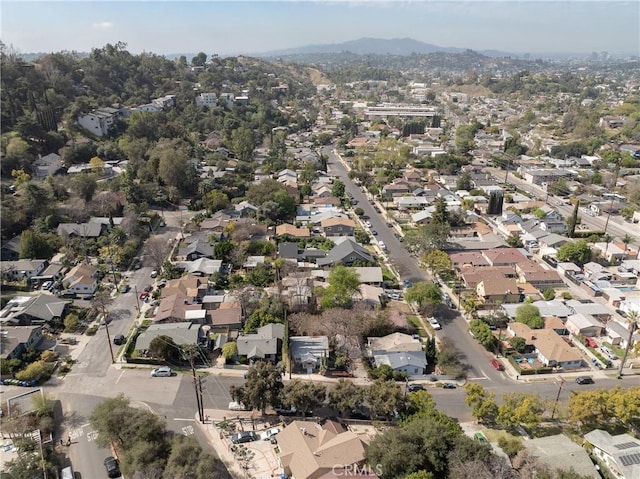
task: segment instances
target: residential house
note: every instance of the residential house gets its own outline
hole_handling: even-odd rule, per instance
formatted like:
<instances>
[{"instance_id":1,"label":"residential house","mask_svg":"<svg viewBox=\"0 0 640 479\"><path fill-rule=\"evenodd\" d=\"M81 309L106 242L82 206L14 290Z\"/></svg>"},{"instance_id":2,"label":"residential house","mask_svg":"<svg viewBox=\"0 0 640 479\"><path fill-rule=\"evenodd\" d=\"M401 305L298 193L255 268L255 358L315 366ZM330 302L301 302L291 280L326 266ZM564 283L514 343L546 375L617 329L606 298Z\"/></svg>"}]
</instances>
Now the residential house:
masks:
<instances>
[{"instance_id":1,"label":"residential house","mask_svg":"<svg viewBox=\"0 0 640 479\"><path fill-rule=\"evenodd\" d=\"M37 179L42 179L48 176L53 176L63 170L64 166L61 157L55 153L51 153L45 156L39 156L39 158L32 163L33 176Z\"/></svg>"},{"instance_id":2,"label":"residential house","mask_svg":"<svg viewBox=\"0 0 640 479\"><path fill-rule=\"evenodd\" d=\"M209 310L207 312L208 321L211 325L211 331L215 333L223 333L229 335L230 332L236 332L242 329L242 308L239 302L221 302L219 309Z\"/></svg>"},{"instance_id":3,"label":"residential house","mask_svg":"<svg viewBox=\"0 0 640 479\"><path fill-rule=\"evenodd\" d=\"M154 339L160 336L166 336L171 338L175 344L182 345L196 345L206 350L209 348L209 335L202 325L189 322L175 322L177 323L159 324L152 324L143 332L137 338L135 344L135 350L145 353L149 351L151 343Z\"/></svg>"},{"instance_id":4,"label":"residential house","mask_svg":"<svg viewBox=\"0 0 640 479\"><path fill-rule=\"evenodd\" d=\"M581 336L590 337L599 337L602 333L604 329L604 325L590 315L584 314L573 314L567 318L565 324L568 331L577 337Z\"/></svg>"},{"instance_id":5,"label":"residential house","mask_svg":"<svg viewBox=\"0 0 640 479\"><path fill-rule=\"evenodd\" d=\"M327 253L325 257L319 258L317 260L318 266L332 266L338 264L350 266L357 262L360 263L374 263L375 261L369 251L351 239L348 239L338 244Z\"/></svg>"},{"instance_id":6,"label":"residential house","mask_svg":"<svg viewBox=\"0 0 640 479\"><path fill-rule=\"evenodd\" d=\"M37 349L43 339L42 326L36 325L32 326L4 326L0 328L0 359L18 359L27 349L32 348Z\"/></svg>"},{"instance_id":7,"label":"residential house","mask_svg":"<svg viewBox=\"0 0 640 479\"><path fill-rule=\"evenodd\" d=\"M515 269L519 277L519 281L529 283L540 291L543 291L550 288L561 288L566 286L561 276L554 270L546 269L539 265L530 261L527 261L520 264L515 264Z\"/></svg>"},{"instance_id":8,"label":"residential house","mask_svg":"<svg viewBox=\"0 0 640 479\"><path fill-rule=\"evenodd\" d=\"M0 271L3 279L11 281L19 281L28 280L33 277L41 274L45 270L48 265L48 261L43 259L39 260L33 260L21 259L23 260L11 261L2 261L0 264Z\"/></svg>"},{"instance_id":9,"label":"residential house","mask_svg":"<svg viewBox=\"0 0 640 479\"><path fill-rule=\"evenodd\" d=\"M515 265L529 261L527 257L518 249L514 248L494 248L483 251L482 254L491 266L502 266Z\"/></svg>"},{"instance_id":10,"label":"residential house","mask_svg":"<svg viewBox=\"0 0 640 479\"><path fill-rule=\"evenodd\" d=\"M587 300L567 300L565 303L575 314L583 314L592 316L601 322L605 322L611 319L612 315L612 312L608 306Z\"/></svg>"},{"instance_id":11,"label":"residential house","mask_svg":"<svg viewBox=\"0 0 640 479\"><path fill-rule=\"evenodd\" d=\"M567 223L562 219L553 219L545 218L540 221L538 225L540 229L546 232L559 234L563 234L567 232Z\"/></svg>"},{"instance_id":12,"label":"residential house","mask_svg":"<svg viewBox=\"0 0 640 479\"><path fill-rule=\"evenodd\" d=\"M356 273L360 279L361 283L370 285L381 286L383 282L383 278L382 267L355 267L353 268Z\"/></svg>"},{"instance_id":13,"label":"residential house","mask_svg":"<svg viewBox=\"0 0 640 479\"><path fill-rule=\"evenodd\" d=\"M258 208L252 204L245 200L237 204L233 205L234 213L239 217L255 216L258 210Z\"/></svg>"},{"instance_id":14,"label":"residential house","mask_svg":"<svg viewBox=\"0 0 640 479\"><path fill-rule=\"evenodd\" d=\"M537 307L542 318L553 316L565 319L569 317L570 315L575 314L573 310L567 306L561 301L557 300L545 301L535 301L531 304ZM505 313L511 319L515 319L517 308L522 304L513 303L509 304L503 304L502 308Z\"/></svg>"},{"instance_id":15,"label":"residential house","mask_svg":"<svg viewBox=\"0 0 640 479\"><path fill-rule=\"evenodd\" d=\"M392 184L385 185L382 190L381 195L383 198L388 199L392 198L396 196L399 196L407 194L411 192L413 188L405 183L390 183Z\"/></svg>"},{"instance_id":16,"label":"residential house","mask_svg":"<svg viewBox=\"0 0 640 479\"><path fill-rule=\"evenodd\" d=\"M265 256L258 256L254 255L252 256L248 256L243 265L243 268L248 269L254 269L259 266L257 265L261 265L265 264L266 258Z\"/></svg>"},{"instance_id":17,"label":"residential house","mask_svg":"<svg viewBox=\"0 0 640 479\"><path fill-rule=\"evenodd\" d=\"M93 294L96 290L98 286L98 270L92 264L80 263L72 268L64 277L62 283L64 288L69 291L78 294L84 294L86 295Z\"/></svg>"},{"instance_id":18,"label":"residential house","mask_svg":"<svg viewBox=\"0 0 640 479\"><path fill-rule=\"evenodd\" d=\"M584 440L593 446L592 452L606 467L617 479L637 479L640 475L640 440L628 434L619 434L614 436L605 430L596 429L584 435Z\"/></svg>"},{"instance_id":19,"label":"residential house","mask_svg":"<svg viewBox=\"0 0 640 479\"><path fill-rule=\"evenodd\" d=\"M515 279L507 278L497 274L486 277L477 284L476 289L476 293L485 303L494 304L499 304L516 302L520 302L520 294L517 283Z\"/></svg>"},{"instance_id":20,"label":"residential house","mask_svg":"<svg viewBox=\"0 0 640 479\"><path fill-rule=\"evenodd\" d=\"M220 272L223 263L222 260L215 260L203 257L192 261L188 261L176 262L174 265L179 269L193 275L210 277L213 274Z\"/></svg>"},{"instance_id":21,"label":"residential house","mask_svg":"<svg viewBox=\"0 0 640 479\"><path fill-rule=\"evenodd\" d=\"M112 127L118 118L122 117L122 114L120 110L114 108L106 107L93 110L92 112L79 115L77 119L79 125L86 130L99 137L102 137L108 135Z\"/></svg>"},{"instance_id":22,"label":"residential house","mask_svg":"<svg viewBox=\"0 0 640 479\"><path fill-rule=\"evenodd\" d=\"M367 338L367 349L371 357L376 353L381 353L417 351L422 351L422 345L419 339L407 334L397 332L381 337L371 337Z\"/></svg>"},{"instance_id":23,"label":"residential house","mask_svg":"<svg viewBox=\"0 0 640 479\"><path fill-rule=\"evenodd\" d=\"M375 308L387 300L384 289L380 287L367 284L360 284L359 289L359 297L355 298L360 304L365 305L371 308Z\"/></svg>"},{"instance_id":24,"label":"residential house","mask_svg":"<svg viewBox=\"0 0 640 479\"><path fill-rule=\"evenodd\" d=\"M239 335L236 341L237 345L237 356L246 358L249 360L267 360L276 362L280 353L284 336L284 324L280 323L271 323L260 328L253 334Z\"/></svg>"},{"instance_id":25,"label":"residential house","mask_svg":"<svg viewBox=\"0 0 640 479\"><path fill-rule=\"evenodd\" d=\"M12 298L0 312L0 324L25 325L40 324L60 320L64 318L67 312L70 302L48 294L40 294L36 296L17 296Z\"/></svg>"},{"instance_id":26,"label":"residential house","mask_svg":"<svg viewBox=\"0 0 640 479\"><path fill-rule=\"evenodd\" d=\"M167 323L182 322L186 320L186 311L202 310L200 317L200 323L204 323L205 319L205 312L200 304L192 304L192 298L180 293L176 293L167 296L163 296L155 312L154 319L155 323Z\"/></svg>"},{"instance_id":27,"label":"residential house","mask_svg":"<svg viewBox=\"0 0 640 479\"><path fill-rule=\"evenodd\" d=\"M386 352L374 353L373 356L375 368L383 365L387 365L395 371L405 373L410 376L416 376L424 374L428 363L427 362L424 351Z\"/></svg>"},{"instance_id":28,"label":"residential house","mask_svg":"<svg viewBox=\"0 0 640 479\"><path fill-rule=\"evenodd\" d=\"M517 274L512 266L505 266L495 267L487 266L479 267L469 266L461 269L458 276L463 282L466 288L476 289L479 283L483 281L491 281L491 278L504 279L502 278L517 279ZM515 301L519 301L517 298Z\"/></svg>"},{"instance_id":29,"label":"residential house","mask_svg":"<svg viewBox=\"0 0 640 479\"><path fill-rule=\"evenodd\" d=\"M58 236L63 236L85 238L97 238L106 232L107 228L104 224L96 222L89 222L85 223L62 223L58 225L57 230Z\"/></svg>"},{"instance_id":30,"label":"residential house","mask_svg":"<svg viewBox=\"0 0 640 479\"><path fill-rule=\"evenodd\" d=\"M610 263L618 263L626 258L626 251L622 248L613 243L597 242L592 245L592 249L597 252L606 260Z\"/></svg>"},{"instance_id":31,"label":"residential house","mask_svg":"<svg viewBox=\"0 0 640 479\"><path fill-rule=\"evenodd\" d=\"M166 284L161 293L161 297L164 298L177 294L179 294L188 298L189 302L200 302L202 298L208 294L208 278L204 278L191 274L177 279L169 280Z\"/></svg>"},{"instance_id":32,"label":"residential house","mask_svg":"<svg viewBox=\"0 0 640 479\"><path fill-rule=\"evenodd\" d=\"M587 451L577 444L564 434L555 435L531 439L523 442L524 447L535 460L537 464L541 464L546 466L553 470L572 470L582 478L597 479L601 479L600 474L591 460Z\"/></svg>"},{"instance_id":33,"label":"residential house","mask_svg":"<svg viewBox=\"0 0 640 479\"><path fill-rule=\"evenodd\" d=\"M195 104L202 107L211 108L217 106L217 101L218 101L216 93L212 92L207 93L202 93L195 98Z\"/></svg>"},{"instance_id":34,"label":"residential house","mask_svg":"<svg viewBox=\"0 0 640 479\"><path fill-rule=\"evenodd\" d=\"M0 260L5 261L14 261L19 259L19 255L21 247L21 235L17 235L9 240L1 242L0 247Z\"/></svg>"},{"instance_id":35,"label":"residential house","mask_svg":"<svg viewBox=\"0 0 640 479\"><path fill-rule=\"evenodd\" d=\"M484 257L480 251L465 251L463 252L450 254L452 265L456 270L460 271L464 268L471 267L486 267L491 266L488 260Z\"/></svg>"},{"instance_id":36,"label":"residential house","mask_svg":"<svg viewBox=\"0 0 640 479\"><path fill-rule=\"evenodd\" d=\"M582 356L566 342L553 329L539 329L533 330L523 323L511 322L507 326L507 330L514 336L520 337L526 340L527 344L533 345L539 361L546 366L560 368L567 370L580 368L584 366L584 362Z\"/></svg>"},{"instance_id":37,"label":"residential house","mask_svg":"<svg viewBox=\"0 0 640 479\"><path fill-rule=\"evenodd\" d=\"M364 477L364 474L357 473L363 466L367 444L362 436L357 435L336 421L327 420L320 423L313 421L294 421L283 429L277 436L280 461L284 470L284 475L298 479L327 479L343 477ZM365 476L375 479L376 475L372 471Z\"/></svg>"},{"instance_id":38,"label":"residential house","mask_svg":"<svg viewBox=\"0 0 640 479\"><path fill-rule=\"evenodd\" d=\"M185 261L189 261L190 262L202 258L213 258L213 247L208 240L200 237L196 237L190 242L188 237L186 240L187 245L179 249L177 256Z\"/></svg>"},{"instance_id":39,"label":"residential house","mask_svg":"<svg viewBox=\"0 0 640 479\"><path fill-rule=\"evenodd\" d=\"M322 364L328 360L329 354L329 342L328 337L324 336L311 337L309 336L294 336L290 338L290 345L289 343L291 357L296 367L303 370L308 374L318 371Z\"/></svg>"},{"instance_id":40,"label":"residential house","mask_svg":"<svg viewBox=\"0 0 640 479\"><path fill-rule=\"evenodd\" d=\"M277 226L276 227L276 236L281 237L285 236L289 236L293 238L301 238L299 239L308 238L311 236L309 228L299 228L293 225L289 224L282 224Z\"/></svg>"}]
</instances>

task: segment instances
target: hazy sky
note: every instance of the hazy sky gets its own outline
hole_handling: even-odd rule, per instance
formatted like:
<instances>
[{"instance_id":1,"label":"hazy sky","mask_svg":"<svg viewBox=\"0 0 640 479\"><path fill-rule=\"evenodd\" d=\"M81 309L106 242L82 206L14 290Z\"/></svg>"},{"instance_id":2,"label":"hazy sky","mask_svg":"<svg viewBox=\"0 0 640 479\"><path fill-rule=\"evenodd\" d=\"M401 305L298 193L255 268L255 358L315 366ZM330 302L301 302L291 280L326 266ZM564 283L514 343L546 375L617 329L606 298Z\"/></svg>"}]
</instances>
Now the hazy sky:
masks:
<instances>
[{"instance_id":1,"label":"hazy sky","mask_svg":"<svg viewBox=\"0 0 640 479\"><path fill-rule=\"evenodd\" d=\"M384 38L411 38L444 47L470 48L476 50L493 49L516 53L584 53L607 51L611 53L639 54L640 48L640 2L636 0L624 2L606 0L596 1L522 1L516 0L492 1L405 1L401 0L337 1L187 1L176 2L138 1L1 1L1 41L23 53L71 50L86 52L109 43L125 42L132 53L146 51L160 54L205 52L209 55L216 53L221 55L248 54L315 44L338 43L363 37Z\"/></svg>"}]
</instances>

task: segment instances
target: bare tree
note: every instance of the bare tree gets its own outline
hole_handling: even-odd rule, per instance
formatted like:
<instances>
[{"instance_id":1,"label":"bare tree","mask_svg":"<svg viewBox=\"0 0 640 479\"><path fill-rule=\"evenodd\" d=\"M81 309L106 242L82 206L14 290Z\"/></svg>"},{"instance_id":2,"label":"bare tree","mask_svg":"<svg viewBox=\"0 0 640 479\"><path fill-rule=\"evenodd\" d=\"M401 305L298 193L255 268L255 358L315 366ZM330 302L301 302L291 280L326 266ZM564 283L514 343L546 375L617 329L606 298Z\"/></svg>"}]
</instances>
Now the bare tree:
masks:
<instances>
[{"instance_id":1,"label":"bare tree","mask_svg":"<svg viewBox=\"0 0 640 479\"><path fill-rule=\"evenodd\" d=\"M148 240L145 244L144 251L146 262L156 270L160 270L166 260L170 250L168 245L165 240L159 237L155 237Z\"/></svg>"}]
</instances>

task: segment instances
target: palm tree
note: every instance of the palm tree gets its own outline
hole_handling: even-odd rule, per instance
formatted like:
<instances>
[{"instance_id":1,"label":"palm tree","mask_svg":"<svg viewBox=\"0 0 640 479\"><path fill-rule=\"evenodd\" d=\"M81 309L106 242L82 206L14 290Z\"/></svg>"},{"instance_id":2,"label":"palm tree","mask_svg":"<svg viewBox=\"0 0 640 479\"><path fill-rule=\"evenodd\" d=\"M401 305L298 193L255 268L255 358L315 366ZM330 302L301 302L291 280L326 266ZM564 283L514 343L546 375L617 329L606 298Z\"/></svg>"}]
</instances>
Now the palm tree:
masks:
<instances>
[{"instance_id":1,"label":"palm tree","mask_svg":"<svg viewBox=\"0 0 640 479\"><path fill-rule=\"evenodd\" d=\"M633 336L635 332L638 328L638 323L640 320L640 314L637 310L633 310L627 314L627 318L629 322L629 335L626 346L624 354L619 367L618 377L622 377L622 371L628 355L631 345Z\"/></svg>"},{"instance_id":2,"label":"palm tree","mask_svg":"<svg viewBox=\"0 0 640 479\"><path fill-rule=\"evenodd\" d=\"M626 252L628 248L628 245L635 239L632 235L628 234L626 234L621 238L621 242L624 244L625 248L625 255L626 257Z\"/></svg>"}]
</instances>

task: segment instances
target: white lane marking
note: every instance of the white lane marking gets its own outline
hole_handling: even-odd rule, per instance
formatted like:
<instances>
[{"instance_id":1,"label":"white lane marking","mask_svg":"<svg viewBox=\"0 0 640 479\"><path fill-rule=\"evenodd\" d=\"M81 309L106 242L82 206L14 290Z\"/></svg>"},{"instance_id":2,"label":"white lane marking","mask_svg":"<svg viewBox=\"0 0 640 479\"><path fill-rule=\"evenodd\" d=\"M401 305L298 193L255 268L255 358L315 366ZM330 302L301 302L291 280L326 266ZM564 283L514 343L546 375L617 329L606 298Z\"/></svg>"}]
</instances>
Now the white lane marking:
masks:
<instances>
[{"instance_id":1,"label":"white lane marking","mask_svg":"<svg viewBox=\"0 0 640 479\"><path fill-rule=\"evenodd\" d=\"M119 384L118 383L122 377L125 373L127 371L123 370L115 382L115 384Z\"/></svg>"},{"instance_id":2,"label":"white lane marking","mask_svg":"<svg viewBox=\"0 0 640 479\"><path fill-rule=\"evenodd\" d=\"M171 418L175 421L180 421L195 422L195 419L191 418Z\"/></svg>"},{"instance_id":3,"label":"white lane marking","mask_svg":"<svg viewBox=\"0 0 640 479\"><path fill-rule=\"evenodd\" d=\"M194 430L193 426L186 426L182 428L182 431L185 436L193 435L194 434Z\"/></svg>"}]
</instances>

